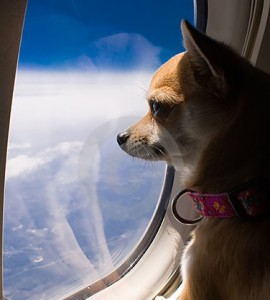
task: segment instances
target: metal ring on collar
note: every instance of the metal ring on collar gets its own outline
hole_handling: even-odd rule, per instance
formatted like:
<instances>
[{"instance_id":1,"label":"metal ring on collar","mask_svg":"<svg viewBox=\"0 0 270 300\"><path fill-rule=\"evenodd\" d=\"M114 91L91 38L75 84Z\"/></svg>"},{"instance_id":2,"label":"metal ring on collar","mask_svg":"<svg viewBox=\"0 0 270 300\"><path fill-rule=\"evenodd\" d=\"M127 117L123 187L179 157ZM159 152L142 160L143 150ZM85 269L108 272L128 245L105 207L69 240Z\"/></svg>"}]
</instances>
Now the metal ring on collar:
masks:
<instances>
[{"instance_id":1,"label":"metal ring on collar","mask_svg":"<svg viewBox=\"0 0 270 300\"><path fill-rule=\"evenodd\" d=\"M176 208L176 205L178 201L184 194L188 192L188 190L186 189L181 191L173 198L172 203L172 212L175 218L181 223L185 225L192 225L196 224L202 220L203 216L201 216L193 220L189 220L185 218L181 217Z\"/></svg>"}]
</instances>

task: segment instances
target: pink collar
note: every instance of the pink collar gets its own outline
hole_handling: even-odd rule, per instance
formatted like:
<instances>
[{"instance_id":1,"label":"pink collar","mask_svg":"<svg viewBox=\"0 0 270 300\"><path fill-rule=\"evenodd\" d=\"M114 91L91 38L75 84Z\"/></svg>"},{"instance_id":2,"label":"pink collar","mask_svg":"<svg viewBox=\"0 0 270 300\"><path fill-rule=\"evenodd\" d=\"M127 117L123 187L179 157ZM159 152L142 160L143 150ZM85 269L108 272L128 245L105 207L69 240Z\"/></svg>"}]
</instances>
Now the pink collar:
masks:
<instances>
[{"instance_id":1,"label":"pink collar","mask_svg":"<svg viewBox=\"0 0 270 300\"><path fill-rule=\"evenodd\" d=\"M270 201L269 197L270 193L268 182L262 178L256 178L238 186L230 192L219 193L215 194L200 193L190 190L185 190L178 194L173 201L173 211L178 220L186 224L193 224L199 221L201 218L194 220L187 220L181 217L177 211L176 207L176 203L184 193L192 198L195 208L199 213L201 215L205 217L218 218L226 218L238 216L239 217L252 217L261 215L266 213L267 209L269 212L270 205Z\"/></svg>"}]
</instances>

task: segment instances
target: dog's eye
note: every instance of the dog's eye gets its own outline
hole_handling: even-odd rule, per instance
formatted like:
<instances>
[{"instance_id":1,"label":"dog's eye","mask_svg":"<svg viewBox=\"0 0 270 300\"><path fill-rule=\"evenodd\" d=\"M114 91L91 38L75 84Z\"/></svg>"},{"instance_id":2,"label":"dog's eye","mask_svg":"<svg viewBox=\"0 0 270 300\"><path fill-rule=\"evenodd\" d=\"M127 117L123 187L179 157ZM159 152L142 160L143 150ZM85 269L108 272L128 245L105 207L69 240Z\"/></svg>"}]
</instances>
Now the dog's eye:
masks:
<instances>
[{"instance_id":1,"label":"dog's eye","mask_svg":"<svg viewBox=\"0 0 270 300\"><path fill-rule=\"evenodd\" d=\"M157 115L160 111L161 107L160 103L154 100L153 101L152 100L150 104L151 108L151 109L153 116L157 116Z\"/></svg>"}]
</instances>

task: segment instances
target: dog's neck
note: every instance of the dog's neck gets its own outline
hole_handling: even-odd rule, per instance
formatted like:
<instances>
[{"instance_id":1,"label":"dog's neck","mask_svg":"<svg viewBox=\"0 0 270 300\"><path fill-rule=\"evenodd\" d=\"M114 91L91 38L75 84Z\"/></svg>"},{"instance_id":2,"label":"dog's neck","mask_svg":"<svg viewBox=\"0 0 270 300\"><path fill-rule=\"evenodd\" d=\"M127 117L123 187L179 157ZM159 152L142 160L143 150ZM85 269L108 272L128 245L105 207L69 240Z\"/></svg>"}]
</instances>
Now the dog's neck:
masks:
<instances>
[{"instance_id":1,"label":"dog's neck","mask_svg":"<svg viewBox=\"0 0 270 300\"><path fill-rule=\"evenodd\" d=\"M231 153L224 151L216 151L213 148L209 149L205 149L204 153L199 161L194 165L183 169L187 171L183 173L182 184L187 188L205 193L217 193L229 191L236 186L241 184L253 178L261 176L270 180L269 176L270 172L269 163L264 156L260 157L260 154L252 154L251 151L235 153ZM217 146L217 150L223 146L221 145ZM204 164L207 160L208 164Z\"/></svg>"},{"instance_id":2,"label":"dog's neck","mask_svg":"<svg viewBox=\"0 0 270 300\"><path fill-rule=\"evenodd\" d=\"M254 99L240 109L237 117L227 126L213 134L209 142L204 147L201 141L201 153L197 154L199 159L194 158L194 164L189 166L190 174L183 177L185 187L202 192L211 193L227 191L235 186L243 183L255 177L262 176L266 178L270 181L270 149L269 130L267 101L261 99L270 99L270 94L269 87L265 87L260 90L268 91L268 95L264 95L257 91L261 86L246 92ZM255 93L258 101L254 101Z\"/></svg>"}]
</instances>

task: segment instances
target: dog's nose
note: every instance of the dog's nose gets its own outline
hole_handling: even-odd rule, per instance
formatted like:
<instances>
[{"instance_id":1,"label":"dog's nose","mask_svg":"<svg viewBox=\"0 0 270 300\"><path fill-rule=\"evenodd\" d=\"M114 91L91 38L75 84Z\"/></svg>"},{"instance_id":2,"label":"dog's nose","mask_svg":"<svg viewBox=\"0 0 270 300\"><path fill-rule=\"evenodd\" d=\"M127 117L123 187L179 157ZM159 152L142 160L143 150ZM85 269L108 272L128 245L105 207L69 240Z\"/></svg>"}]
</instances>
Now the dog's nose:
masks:
<instances>
[{"instance_id":1,"label":"dog's nose","mask_svg":"<svg viewBox=\"0 0 270 300\"><path fill-rule=\"evenodd\" d=\"M124 132L118 134L117 137L117 141L119 145L121 145L125 143L129 137L130 135L128 131L124 131Z\"/></svg>"}]
</instances>

